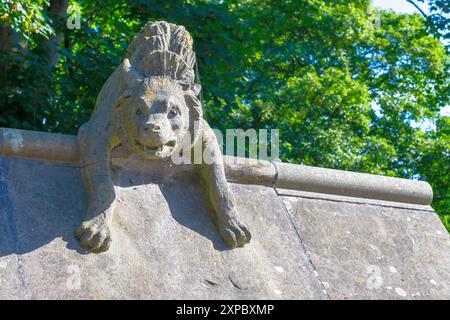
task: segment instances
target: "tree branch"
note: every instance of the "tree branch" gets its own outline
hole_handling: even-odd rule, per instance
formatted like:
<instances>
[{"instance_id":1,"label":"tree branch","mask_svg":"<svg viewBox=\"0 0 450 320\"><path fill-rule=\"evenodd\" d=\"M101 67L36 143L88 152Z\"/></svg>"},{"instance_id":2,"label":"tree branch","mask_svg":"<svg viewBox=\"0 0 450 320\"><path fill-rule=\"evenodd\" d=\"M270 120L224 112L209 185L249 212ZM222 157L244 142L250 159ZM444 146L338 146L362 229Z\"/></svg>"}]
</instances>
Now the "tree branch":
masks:
<instances>
[{"instance_id":1,"label":"tree branch","mask_svg":"<svg viewBox=\"0 0 450 320\"><path fill-rule=\"evenodd\" d=\"M439 35L439 31L437 27L435 25L432 20L413 0L405 0L412 5L418 10L428 23L430 27L435 34Z\"/></svg>"},{"instance_id":2,"label":"tree branch","mask_svg":"<svg viewBox=\"0 0 450 320\"><path fill-rule=\"evenodd\" d=\"M427 20L429 20L429 18L423 10L412 0L406 0L406 1L414 6L426 19Z\"/></svg>"}]
</instances>

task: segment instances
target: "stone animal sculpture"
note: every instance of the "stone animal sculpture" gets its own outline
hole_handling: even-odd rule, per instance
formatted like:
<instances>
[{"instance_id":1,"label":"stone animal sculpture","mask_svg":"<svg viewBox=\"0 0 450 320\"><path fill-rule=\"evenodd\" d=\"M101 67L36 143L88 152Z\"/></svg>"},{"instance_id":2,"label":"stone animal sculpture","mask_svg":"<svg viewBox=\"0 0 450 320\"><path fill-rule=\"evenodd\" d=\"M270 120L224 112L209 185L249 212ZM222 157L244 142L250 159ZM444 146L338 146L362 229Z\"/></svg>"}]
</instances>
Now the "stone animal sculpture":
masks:
<instances>
[{"instance_id":1,"label":"stone animal sculpture","mask_svg":"<svg viewBox=\"0 0 450 320\"><path fill-rule=\"evenodd\" d=\"M215 214L214 219L224 242L232 247L242 246L250 241L251 236L247 228L237 221L235 199L227 182L220 148L212 130L203 118L202 106L198 98L200 87L195 81L195 54L192 49L192 38L184 27L164 22L146 23L128 48L127 56L105 83L97 98L95 108L90 120L81 127L78 133L78 142L83 176L88 198L86 218L74 233L82 246L94 252L108 251L112 238L111 227L116 195L110 171L110 156L113 149L121 146L148 159L159 160L167 159L189 141L189 147L194 148L198 144L213 151L216 160L209 164L205 162L193 165L202 181Z\"/></svg>"}]
</instances>

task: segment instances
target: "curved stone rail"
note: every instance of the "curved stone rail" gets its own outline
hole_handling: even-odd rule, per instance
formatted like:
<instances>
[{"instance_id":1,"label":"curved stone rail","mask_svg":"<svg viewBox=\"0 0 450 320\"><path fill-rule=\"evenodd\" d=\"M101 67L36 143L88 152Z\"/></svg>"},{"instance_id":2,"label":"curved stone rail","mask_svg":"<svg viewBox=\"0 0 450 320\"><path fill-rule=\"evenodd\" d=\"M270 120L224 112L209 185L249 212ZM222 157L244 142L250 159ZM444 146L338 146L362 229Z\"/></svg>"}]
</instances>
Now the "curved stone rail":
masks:
<instances>
[{"instance_id":1,"label":"curved stone rail","mask_svg":"<svg viewBox=\"0 0 450 320\"><path fill-rule=\"evenodd\" d=\"M284 163L225 157L227 178L231 181L242 183L266 185L272 185L277 188L299 190L303 191L353 197L422 205L429 205L434 197L431 186L426 182L337 170ZM79 159L76 136L23 130L0 128L0 155L13 156L52 161L56 161L72 163L78 163ZM120 150L113 156L120 157Z\"/></svg>"}]
</instances>

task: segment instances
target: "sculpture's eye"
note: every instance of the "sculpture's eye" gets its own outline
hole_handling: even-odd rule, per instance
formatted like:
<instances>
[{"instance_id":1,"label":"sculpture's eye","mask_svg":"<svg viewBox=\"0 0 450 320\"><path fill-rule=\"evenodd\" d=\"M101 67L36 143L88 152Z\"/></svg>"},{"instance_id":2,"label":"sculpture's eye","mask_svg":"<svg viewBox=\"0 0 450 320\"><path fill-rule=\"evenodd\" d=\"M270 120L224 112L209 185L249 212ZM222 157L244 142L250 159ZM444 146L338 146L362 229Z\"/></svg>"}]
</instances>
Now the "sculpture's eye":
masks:
<instances>
[{"instance_id":1,"label":"sculpture's eye","mask_svg":"<svg viewBox=\"0 0 450 320\"><path fill-rule=\"evenodd\" d=\"M136 111L136 115L141 116L142 115L142 111L139 107Z\"/></svg>"},{"instance_id":2,"label":"sculpture's eye","mask_svg":"<svg viewBox=\"0 0 450 320\"><path fill-rule=\"evenodd\" d=\"M179 114L178 110L174 108L175 109L171 109L168 115L169 118L173 118L177 116Z\"/></svg>"}]
</instances>

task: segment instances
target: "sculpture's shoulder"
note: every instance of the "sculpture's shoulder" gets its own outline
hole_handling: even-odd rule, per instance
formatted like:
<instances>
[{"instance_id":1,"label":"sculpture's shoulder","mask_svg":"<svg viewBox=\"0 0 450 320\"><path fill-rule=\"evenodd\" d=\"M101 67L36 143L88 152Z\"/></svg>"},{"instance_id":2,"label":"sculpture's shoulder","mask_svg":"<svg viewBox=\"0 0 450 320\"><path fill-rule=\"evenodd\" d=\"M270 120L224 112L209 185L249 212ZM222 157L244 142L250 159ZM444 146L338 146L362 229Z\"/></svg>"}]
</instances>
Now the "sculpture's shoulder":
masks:
<instances>
[{"instance_id":1,"label":"sculpture's shoulder","mask_svg":"<svg viewBox=\"0 0 450 320\"><path fill-rule=\"evenodd\" d=\"M98 115L103 117L107 114L111 113L114 105L123 90L124 85L123 72L123 63L121 63L109 77L104 84L97 97L95 105L92 116L95 117Z\"/></svg>"}]
</instances>

